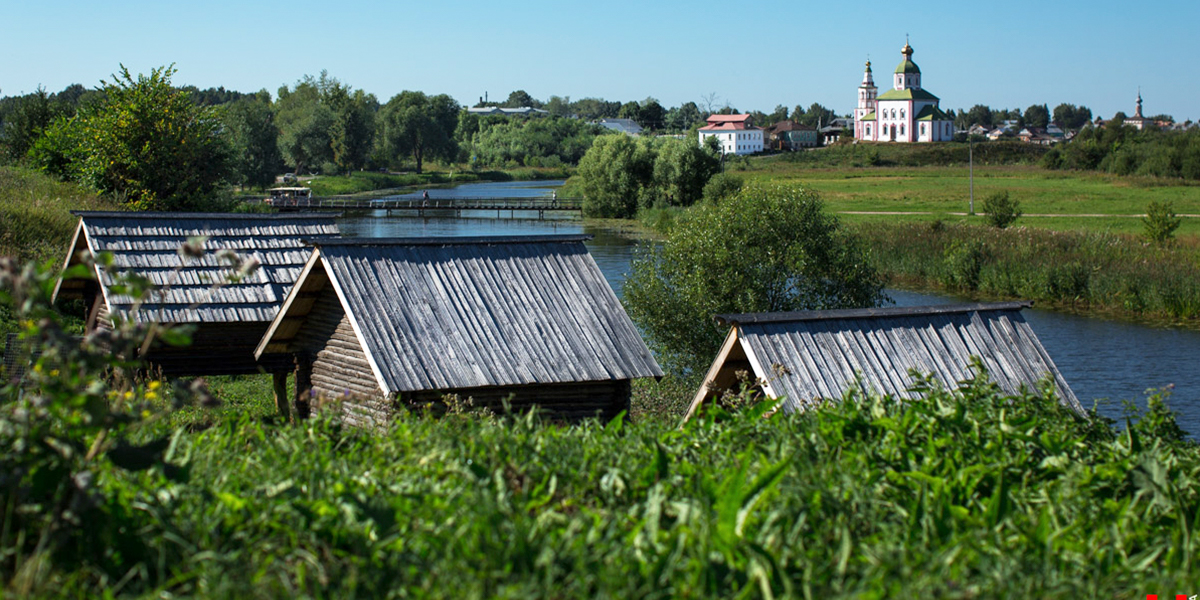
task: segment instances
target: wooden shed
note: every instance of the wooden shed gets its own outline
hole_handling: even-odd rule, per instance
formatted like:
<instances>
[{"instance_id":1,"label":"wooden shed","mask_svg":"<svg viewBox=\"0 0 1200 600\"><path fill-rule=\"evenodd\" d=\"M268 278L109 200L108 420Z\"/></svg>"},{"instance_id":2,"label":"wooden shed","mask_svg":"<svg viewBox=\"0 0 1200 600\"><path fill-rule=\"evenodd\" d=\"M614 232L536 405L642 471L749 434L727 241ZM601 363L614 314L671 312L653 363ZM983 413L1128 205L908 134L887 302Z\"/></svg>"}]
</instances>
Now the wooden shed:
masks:
<instances>
[{"instance_id":1,"label":"wooden shed","mask_svg":"<svg viewBox=\"0 0 1200 600\"><path fill-rule=\"evenodd\" d=\"M333 215L295 214L291 215L190 213L76 212L80 219L64 264L68 267L82 263L82 254L112 253L115 268L144 275L157 289L135 312L133 298L113 292L113 275L98 266L94 278L59 280L54 299L82 299L88 307L87 329L111 327L113 313L141 321L196 325L192 344L187 347L155 347L143 358L153 367L170 376L237 374L287 370L290 356L270 355L257 362L254 350L312 252L303 241L336 238L339 233ZM256 258L262 266L248 278L214 288L232 269L215 255L221 249L230 249L245 259ZM182 257L178 250L189 238L207 237L203 258Z\"/></svg>"},{"instance_id":2,"label":"wooden shed","mask_svg":"<svg viewBox=\"0 0 1200 600\"><path fill-rule=\"evenodd\" d=\"M909 369L932 375L949 388L974 376L971 357L979 357L992 380L1008 393L1018 393L1022 387L1033 390L1044 376L1052 376L1060 402L1078 414L1085 412L1020 311L1033 305L1029 301L954 305L722 315L716 317L720 324L731 328L687 414L689 418L699 407L739 385L739 371L751 376L769 398L784 398L780 408L787 412L807 410L823 399L839 399L858 381L869 392L905 399L915 398Z\"/></svg>"},{"instance_id":3,"label":"wooden shed","mask_svg":"<svg viewBox=\"0 0 1200 600\"><path fill-rule=\"evenodd\" d=\"M475 406L498 408L507 398L515 410L534 405L565 421L595 416L610 418L629 408L631 379L662 376L662 372L582 242L591 236L321 240L257 350L257 354L292 352L303 367L297 373L297 391L319 399L338 400L347 422L365 426L385 423L400 404L439 403L448 393L472 399Z\"/></svg>"}]
</instances>

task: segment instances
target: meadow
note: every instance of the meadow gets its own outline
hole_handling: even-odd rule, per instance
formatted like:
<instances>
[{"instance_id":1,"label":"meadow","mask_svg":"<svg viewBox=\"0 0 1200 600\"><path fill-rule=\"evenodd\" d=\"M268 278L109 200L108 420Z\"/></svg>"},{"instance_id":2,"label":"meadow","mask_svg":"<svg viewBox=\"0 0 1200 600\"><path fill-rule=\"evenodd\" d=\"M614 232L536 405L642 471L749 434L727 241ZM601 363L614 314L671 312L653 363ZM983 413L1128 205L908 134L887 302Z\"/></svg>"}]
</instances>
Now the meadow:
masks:
<instances>
[{"instance_id":1,"label":"meadow","mask_svg":"<svg viewBox=\"0 0 1200 600\"><path fill-rule=\"evenodd\" d=\"M1200 237L1200 211L1200 185L1180 181L1092 173L1053 171L1030 165L1005 165L985 166L977 164L974 172L975 211L980 213L982 200L992 193L1006 191L1019 203L1025 215L1018 221L1021 225L1043 229L1103 231L1117 233L1139 234L1142 230L1141 216L1151 201L1171 202L1177 214L1194 215L1185 219L1177 234L1182 237ZM840 213L845 221L933 221L985 223L981 216L968 216L970 193L970 176L965 166L896 167L803 167L769 156L738 173L750 180L802 184L820 192L829 210ZM878 215L862 213L920 213Z\"/></svg>"}]
</instances>

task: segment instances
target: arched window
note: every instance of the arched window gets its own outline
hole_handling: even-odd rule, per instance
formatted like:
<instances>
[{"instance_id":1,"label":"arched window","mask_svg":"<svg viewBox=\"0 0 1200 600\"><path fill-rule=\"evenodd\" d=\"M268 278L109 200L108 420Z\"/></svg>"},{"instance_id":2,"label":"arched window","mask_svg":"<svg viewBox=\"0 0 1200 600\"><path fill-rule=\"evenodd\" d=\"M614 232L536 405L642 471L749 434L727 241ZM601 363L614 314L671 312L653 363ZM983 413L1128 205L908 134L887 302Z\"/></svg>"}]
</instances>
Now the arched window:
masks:
<instances>
[{"instance_id":1,"label":"arched window","mask_svg":"<svg viewBox=\"0 0 1200 600\"><path fill-rule=\"evenodd\" d=\"M925 135L926 131L926 129L925 124L921 124L920 130L920 134L923 136Z\"/></svg>"},{"instance_id":2,"label":"arched window","mask_svg":"<svg viewBox=\"0 0 1200 600\"><path fill-rule=\"evenodd\" d=\"M905 135L905 127L902 123L900 126L900 134L901 136Z\"/></svg>"},{"instance_id":3,"label":"arched window","mask_svg":"<svg viewBox=\"0 0 1200 600\"><path fill-rule=\"evenodd\" d=\"M902 109L900 111L900 117L901 119L905 118L905 111L906 110Z\"/></svg>"}]
</instances>

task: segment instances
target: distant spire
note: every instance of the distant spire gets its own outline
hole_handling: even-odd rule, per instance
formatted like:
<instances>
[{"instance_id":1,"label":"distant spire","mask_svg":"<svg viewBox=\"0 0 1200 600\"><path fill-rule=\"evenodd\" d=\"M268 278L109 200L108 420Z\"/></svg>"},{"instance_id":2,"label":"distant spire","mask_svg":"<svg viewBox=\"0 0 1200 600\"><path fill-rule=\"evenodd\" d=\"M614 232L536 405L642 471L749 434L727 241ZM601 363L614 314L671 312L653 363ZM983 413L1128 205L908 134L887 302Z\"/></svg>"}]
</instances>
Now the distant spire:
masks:
<instances>
[{"instance_id":1,"label":"distant spire","mask_svg":"<svg viewBox=\"0 0 1200 600\"><path fill-rule=\"evenodd\" d=\"M1140 87L1139 85L1136 104L1135 117L1142 118L1143 116L1142 108L1143 102L1140 92Z\"/></svg>"}]
</instances>

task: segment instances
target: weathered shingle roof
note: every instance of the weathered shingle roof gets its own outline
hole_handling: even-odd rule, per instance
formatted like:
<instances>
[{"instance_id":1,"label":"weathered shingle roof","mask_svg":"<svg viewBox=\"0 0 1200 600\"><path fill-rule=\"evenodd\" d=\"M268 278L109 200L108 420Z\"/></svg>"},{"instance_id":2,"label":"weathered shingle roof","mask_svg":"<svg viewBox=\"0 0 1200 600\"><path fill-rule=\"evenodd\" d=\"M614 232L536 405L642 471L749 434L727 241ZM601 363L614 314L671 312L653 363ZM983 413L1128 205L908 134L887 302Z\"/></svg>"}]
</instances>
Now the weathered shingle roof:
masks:
<instances>
[{"instance_id":1,"label":"weathered shingle roof","mask_svg":"<svg viewBox=\"0 0 1200 600\"><path fill-rule=\"evenodd\" d=\"M137 314L138 318L173 323L228 322L270 322L312 252L302 240L328 239L339 235L333 215L293 214L286 215L193 213L75 212L81 219L66 264L76 261L76 251L87 249L94 254L112 253L114 267L139 273L161 288ZM213 289L213 284L224 280L231 268L217 259L216 254L221 249L231 249L241 257L258 259L263 265L256 273L240 281ZM133 299L112 292L113 276L99 269L98 278L110 312L122 312L132 310ZM178 250L190 237L207 236L205 255L200 259L180 257ZM61 282L58 294L67 298L79 292L79 282Z\"/></svg>"},{"instance_id":2,"label":"weathered shingle roof","mask_svg":"<svg viewBox=\"0 0 1200 600\"><path fill-rule=\"evenodd\" d=\"M1053 378L1062 404L1082 414L1080 403L1019 311L1030 303L1012 302L924 307L817 311L717 316L719 323L731 325L757 376L767 380L766 392L773 397L787 397L782 408L787 411L804 410L819 398L838 399L860 378L867 391L912 399L910 369L933 375L947 387L972 377L971 356L979 357L988 371L989 377L1008 393L1018 393L1023 386L1032 390L1047 373Z\"/></svg>"},{"instance_id":3,"label":"weathered shingle roof","mask_svg":"<svg viewBox=\"0 0 1200 600\"><path fill-rule=\"evenodd\" d=\"M590 236L542 236L538 237L434 238L321 242L306 271L323 267L347 312L384 393L527 384L617 380L656 376L663 374L582 242ZM294 316L290 308L304 281L300 281L259 348L259 352L279 342L278 324Z\"/></svg>"}]
</instances>

